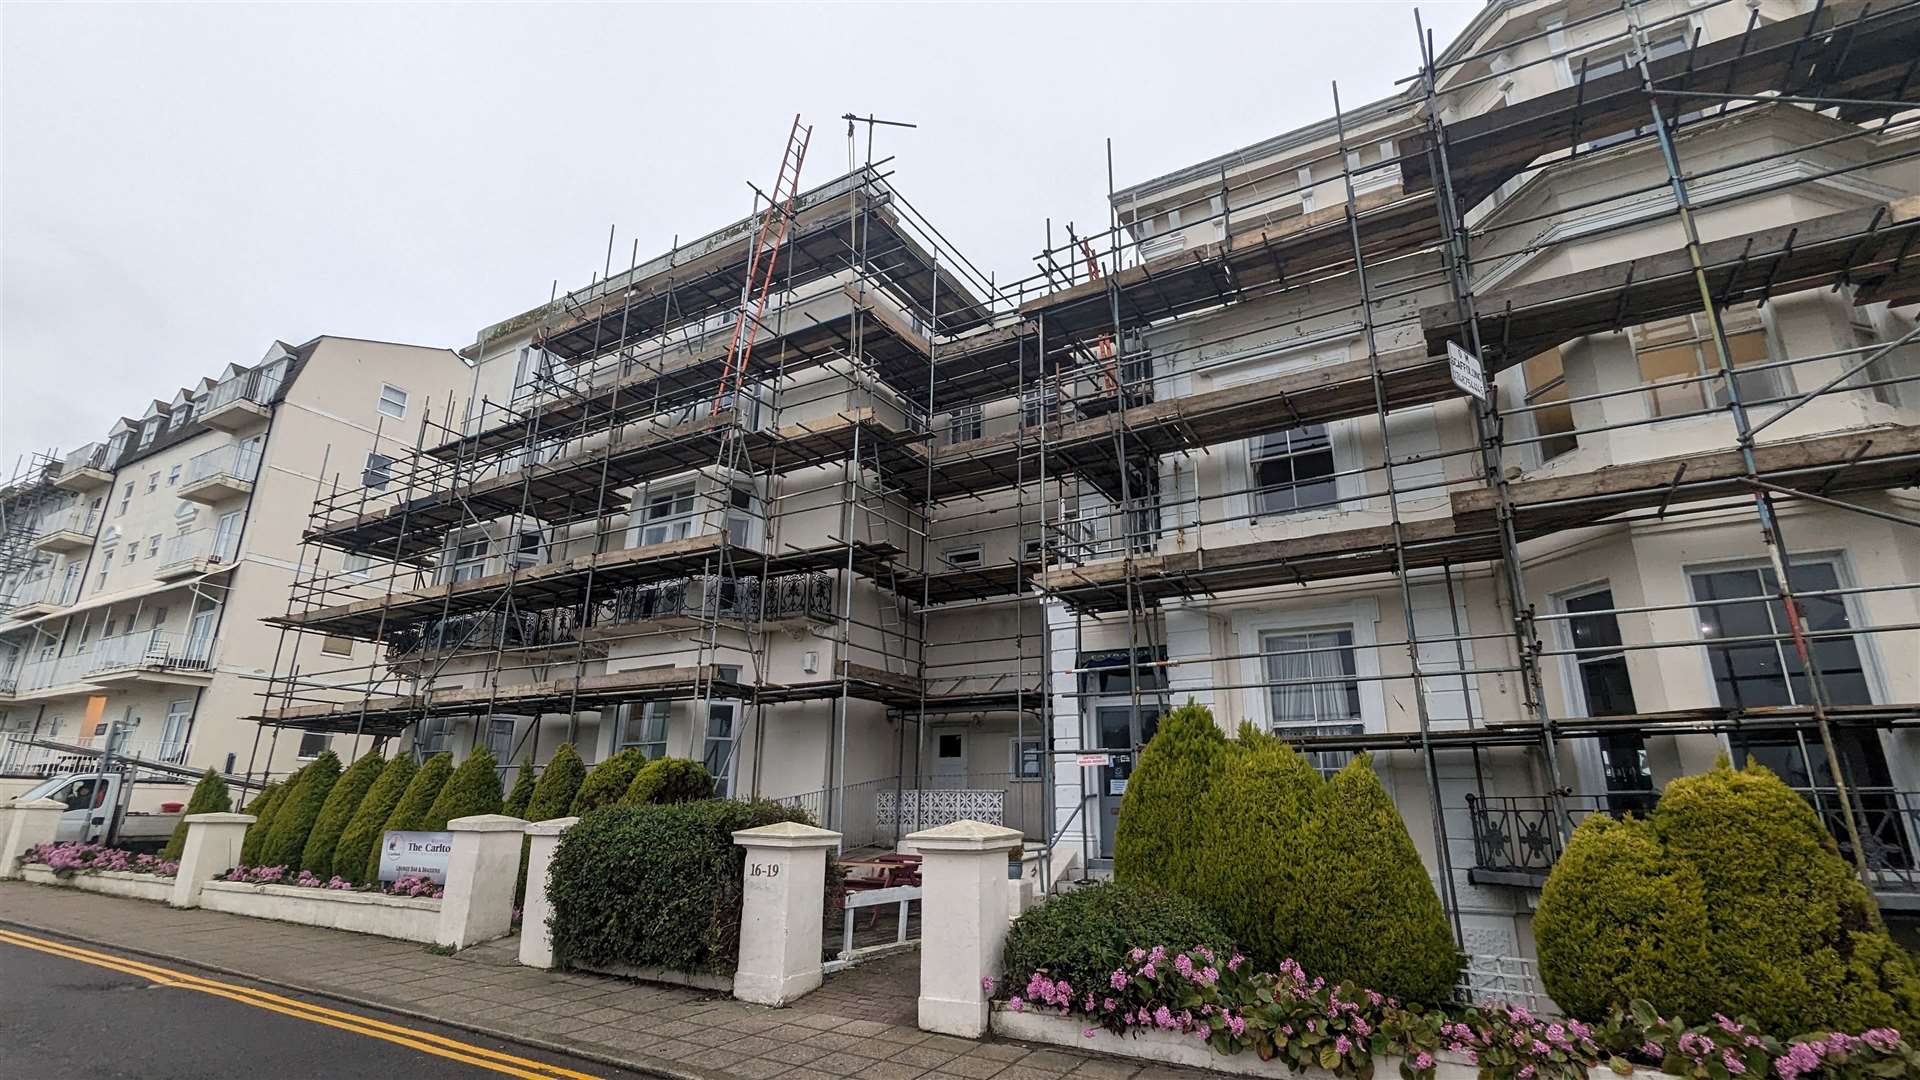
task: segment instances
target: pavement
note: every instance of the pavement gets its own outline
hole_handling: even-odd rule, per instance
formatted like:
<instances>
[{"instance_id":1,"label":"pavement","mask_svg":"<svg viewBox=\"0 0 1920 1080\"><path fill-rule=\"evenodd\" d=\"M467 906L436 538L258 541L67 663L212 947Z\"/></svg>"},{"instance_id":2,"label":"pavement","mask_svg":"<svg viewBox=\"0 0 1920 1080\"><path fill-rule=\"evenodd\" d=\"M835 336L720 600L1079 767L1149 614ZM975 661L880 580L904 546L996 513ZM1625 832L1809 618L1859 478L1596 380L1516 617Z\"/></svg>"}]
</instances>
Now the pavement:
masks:
<instances>
[{"instance_id":1,"label":"pavement","mask_svg":"<svg viewBox=\"0 0 1920 1080\"><path fill-rule=\"evenodd\" d=\"M617 1070L674 1080L859 1077L863 1080L1053 1080L1063 1077L1121 1080L1196 1079L1220 1074L1157 1066L1086 1052L993 1039L972 1041L917 1030L918 954L885 957L828 977L825 986L787 1008L771 1009L706 992L581 973L550 972L518 966L516 938L444 955L402 941L16 882L0 882L0 927L71 938L121 952L337 1002L370 1012L427 1022L572 1060L594 1063L589 1073L616 1077ZM11 1060L0 1056L0 1080L6 1080ZM28 1076L76 1075L58 1071L35 1071Z\"/></svg>"}]
</instances>

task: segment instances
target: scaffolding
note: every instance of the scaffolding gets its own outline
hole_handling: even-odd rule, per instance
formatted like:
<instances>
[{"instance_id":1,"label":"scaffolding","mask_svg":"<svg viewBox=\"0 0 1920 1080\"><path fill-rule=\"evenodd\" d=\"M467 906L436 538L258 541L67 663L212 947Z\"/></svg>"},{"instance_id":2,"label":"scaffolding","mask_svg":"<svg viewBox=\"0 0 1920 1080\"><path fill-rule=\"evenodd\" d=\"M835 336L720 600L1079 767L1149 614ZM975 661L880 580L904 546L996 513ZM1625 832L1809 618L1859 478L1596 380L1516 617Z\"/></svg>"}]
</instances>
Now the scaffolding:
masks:
<instances>
[{"instance_id":1,"label":"scaffolding","mask_svg":"<svg viewBox=\"0 0 1920 1080\"><path fill-rule=\"evenodd\" d=\"M591 285L481 334L473 359L533 326L532 366L510 402L483 399L422 422L412 449L318 495L259 721L274 737L284 727L385 739L447 717L517 716L602 716L659 702L741 702L727 746L736 760L792 705L831 709L823 789L789 796L845 831L876 783L848 772L856 706L883 709L894 752L892 839L904 829L901 799L926 781L928 725L945 716L1002 716L1046 776L1034 842L1048 853L1077 846L1079 874L1100 865L1095 819L1164 709L1183 697L1338 686L1397 696L1411 726L1286 734L1322 762L1365 750L1418 771L1445 903L1463 945L1461 886L1531 884L1581 814L1619 810L1621 798L1576 792L1564 772L1571 746L1686 734L1792 738L1818 811L1884 903L1920 907L1920 797L1861 777L1841 741L1914 727L1920 705L1838 694L1823 645L1843 640L1911 645L1920 622L1866 618L1869 599L1920 595L1915 581L1811 581L1792 516L1815 510L1920 526L1886 494L1920 479L1920 430L1900 406L1802 431L1812 402L1899 399L1917 332L1756 359L1725 319L1797 295L1842 290L1855 308L1920 301L1920 200L1911 189L1743 232L1701 232L1699 217L1920 158L1920 4L1817 3L1808 12L1703 41L1701 20L1736 14L1732 0L1677 6L1634 0L1488 50L1441 53L1416 23L1420 68L1395 99L1350 112L1334 91L1323 151L1285 164L1299 182L1247 170L1178 205L1186 236L1215 235L1167 253L1110 185L1107 227L1047 236L1031 276L998 284L953 250L872 161L667 255L615 272L612 248ZM1528 569L1591 531L1721 523L1746 513L1757 527L1763 595L1543 611ZM1791 701L1587 716L1555 703L1545 671L1589 657L1704 651L1705 639L1658 628L1758 606L1772 619L1763 631L1714 636L1714 646L1772 647L1791 671ZM1537 394L1526 365L1571 341L1687 318L1703 363L1681 377ZM1402 615L1379 640L1221 648L1209 619L1317 593L1389 595ZM1210 452L1339 422L1365 434L1354 463L1307 478L1232 478ZM1680 421L1727 432L1714 448L1581 470L1543 466L1548 448L1587 438L1648 438ZM1509 285L1513 265L1666 224L1675 249ZM1530 186L1595 162L1647 161L1658 180L1529 204ZM1343 356L1233 383L1219 376L1251 355L1339 345ZM782 222L776 302L762 306L747 286L762 220ZM1460 410L1468 445L1410 436L1403 417L1428 405ZM376 642L386 651L368 665L307 664L313 636ZM1567 65L1571 85L1507 104L1501 81L1546 62ZM779 638L832 644L828 670L790 671L768 649ZM1634 639L1583 644L1572 628L1596 615L1647 627ZM1489 393L1476 399L1449 373L1449 346L1465 349ZM1199 610L1202 648L1175 647L1169 613ZM1577 30L1581 40L1515 67L1504 53ZM1718 137L1752 121L1794 134L1756 147ZM1117 742L1088 713L1103 699L1126 714ZM591 671L621 649L649 657L647 670ZM354 572L320 569L323 549L365 559ZM1327 675L1314 658L1365 656L1362 668ZM1596 215L1576 236L1546 227L1572 212ZM1303 661L1311 677L1275 679L1275 661ZM1492 716L1481 693L1511 696L1513 716ZM477 529L495 561L462 557ZM1551 431L1548 420L1578 410L1590 422ZM537 720L513 756L539 753ZM754 348L729 347L749 319Z\"/></svg>"}]
</instances>

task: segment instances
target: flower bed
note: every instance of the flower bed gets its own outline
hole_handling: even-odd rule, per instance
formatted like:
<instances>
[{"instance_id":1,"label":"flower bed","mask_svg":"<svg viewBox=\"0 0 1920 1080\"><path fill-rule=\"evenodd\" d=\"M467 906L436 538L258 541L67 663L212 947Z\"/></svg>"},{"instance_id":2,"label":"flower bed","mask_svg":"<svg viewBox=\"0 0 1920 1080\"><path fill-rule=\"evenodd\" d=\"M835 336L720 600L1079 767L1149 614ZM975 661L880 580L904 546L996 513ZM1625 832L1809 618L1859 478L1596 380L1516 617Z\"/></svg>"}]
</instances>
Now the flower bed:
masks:
<instances>
[{"instance_id":1,"label":"flower bed","mask_svg":"<svg viewBox=\"0 0 1920 1080\"><path fill-rule=\"evenodd\" d=\"M324 880L304 868L296 871L287 866L250 866L240 865L230 870L220 879L227 882L246 884L268 884L296 888L320 889L337 892L354 891L410 898L442 899L444 888L424 877L405 875L392 882L366 886L357 885L335 874Z\"/></svg>"},{"instance_id":2,"label":"flower bed","mask_svg":"<svg viewBox=\"0 0 1920 1080\"><path fill-rule=\"evenodd\" d=\"M1780 1042L1723 1016L1696 1027L1660 1017L1643 1004L1615 1013L1599 1026L1534 1017L1525 1009L1497 1004L1446 1012L1405 1005L1368 989L1311 978L1290 960L1276 972L1256 972L1240 954L1223 956L1203 946L1184 951L1133 948L1101 986L1080 987L1037 970L1005 1000L1007 1013L1072 1017L1114 1053L1129 1053L1127 1036L1149 1035L1144 1056L1193 1065L1191 1052L1167 1056L1176 1039L1227 1056L1246 1054L1291 1070L1314 1068L1343 1077L1372 1077L1379 1064L1391 1063L1405 1080L1430 1080L1451 1075L1456 1065L1476 1070L1481 1080L1585 1080L1599 1067L1623 1076L1646 1068L1702 1080L1772 1077L1778 1080L1866 1080L1873 1077L1920 1076L1920 1051L1890 1028L1854 1035L1819 1032ZM1002 1028L1036 1027L1008 1018Z\"/></svg>"},{"instance_id":3,"label":"flower bed","mask_svg":"<svg viewBox=\"0 0 1920 1080\"><path fill-rule=\"evenodd\" d=\"M22 878L30 883L69 888L119 897L166 902L174 890L174 879L151 873L107 870L60 874L46 865L29 862L22 865Z\"/></svg>"},{"instance_id":4,"label":"flower bed","mask_svg":"<svg viewBox=\"0 0 1920 1080\"><path fill-rule=\"evenodd\" d=\"M108 847L100 844L69 841L34 845L22 855L22 863L45 865L56 876L65 877L85 873L114 872L172 878L178 873L179 863L155 855Z\"/></svg>"},{"instance_id":5,"label":"flower bed","mask_svg":"<svg viewBox=\"0 0 1920 1080\"><path fill-rule=\"evenodd\" d=\"M204 885L199 906L210 910L428 943L435 942L441 907L441 899L394 895L382 892L232 880L215 880Z\"/></svg>"}]
</instances>

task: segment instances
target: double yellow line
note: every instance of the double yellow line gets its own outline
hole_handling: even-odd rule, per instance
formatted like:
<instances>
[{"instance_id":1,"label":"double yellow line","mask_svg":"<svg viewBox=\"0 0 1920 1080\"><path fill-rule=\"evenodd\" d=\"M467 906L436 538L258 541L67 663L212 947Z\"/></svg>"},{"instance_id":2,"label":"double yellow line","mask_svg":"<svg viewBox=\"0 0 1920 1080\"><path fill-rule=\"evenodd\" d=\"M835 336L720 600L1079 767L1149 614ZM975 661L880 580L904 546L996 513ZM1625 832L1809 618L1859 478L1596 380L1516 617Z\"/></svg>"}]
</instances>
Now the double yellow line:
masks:
<instances>
[{"instance_id":1,"label":"double yellow line","mask_svg":"<svg viewBox=\"0 0 1920 1080\"><path fill-rule=\"evenodd\" d=\"M88 950L61 942L0 929L0 942L144 978L158 985L188 989L417 1050L505 1075L534 1080L598 1080L589 1074L489 1049L439 1035L336 1010L241 985L218 981L115 955Z\"/></svg>"}]
</instances>

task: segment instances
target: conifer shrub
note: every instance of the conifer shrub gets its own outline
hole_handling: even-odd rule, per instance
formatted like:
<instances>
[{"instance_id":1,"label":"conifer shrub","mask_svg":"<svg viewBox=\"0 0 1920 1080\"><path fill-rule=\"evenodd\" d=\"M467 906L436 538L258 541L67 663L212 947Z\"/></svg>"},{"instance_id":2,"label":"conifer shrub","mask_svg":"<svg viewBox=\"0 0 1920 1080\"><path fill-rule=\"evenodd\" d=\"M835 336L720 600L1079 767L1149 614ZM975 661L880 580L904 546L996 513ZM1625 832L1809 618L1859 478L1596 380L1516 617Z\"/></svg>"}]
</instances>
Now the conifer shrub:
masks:
<instances>
[{"instance_id":1,"label":"conifer shrub","mask_svg":"<svg viewBox=\"0 0 1920 1080\"><path fill-rule=\"evenodd\" d=\"M507 815L525 819L533 796L536 782L535 770L529 764L522 766L518 769L514 785L508 793L502 812Z\"/></svg>"},{"instance_id":2,"label":"conifer shrub","mask_svg":"<svg viewBox=\"0 0 1920 1080\"><path fill-rule=\"evenodd\" d=\"M1701 997L1701 973L1709 970L1706 898L1700 879L1688 864L1669 861L1653 828L1648 822L1593 814L1578 825L1543 888L1534 924L1541 980L1552 999L1573 1016L1599 1018L1638 999L1650 1003L1663 1016L1680 1015L1697 1021L1706 1018L1719 1006Z\"/></svg>"},{"instance_id":3,"label":"conifer shrub","mask_svg":"<svg viewBox=\"0 0 1920 1080\"><path fill-rule=\"evenodd\" d=\"M324 878L331 874L334 851L342 834L368 792L383 770L385 763L379 753L367 753L348 767L333 784L307 838L300 857L300 868Z\"/></svg>"},{"instance_id":4,"label":"conifer shrub","mask_svg":"<svg viewBox=\"0 0 1920 1080\"><path fill-rule=\"evenodd\" d=\"M1229 752L1229 743L1215 724L1210 710L1191 701L1162 717L1156 733L1143 749L1127 784L1114 840L1114 874L1116 881L1192 896L1206 875L1205 867L1220 854L1206 851L1198 840L1207 832L1202 796Z\"/></svg>"},{"instance_id":5,"label":"conifer shrub","mask_svg":"<svg viewBox=\"0 0 1920 1080\"><path fill-rule=\"evenodd\" d=\"M365 882L377 881L379 877L380 841L386 831L418 831L423 829L428 812L453 771L451 754L443 752L430 758L417 770L381 828L375 831L361 879Z\"/></svg>"},{"instance_id":6,"label":"conifer shrub","mask_svg":"<svg viewBox=\"0 0 1920 1080\"><path fill-rule=\"evenodd\" d=\"M568 816L586 772L586 767L571 743L563 743L539 775L531 801L524 816L529 821L543 821Z\"/></svg>"},{"instance_id":7,"label":"conifer shrub","mask_svg":"<svg viewBox=\"0 0 1920 1080\"><path fill-rule=\"evenodd\" d=\"M452 772L417 828L429 831L444 831L451 820L468 816L500 813L503 802L502 790L496 758L488 749L482 748L476 750Z\"/></svg>"},{"instance_id":8,"label":"conifer shrub","mask_svg":"<svg viewBox=\"0 0 1920 1080\"><path fill-rule=\"evenodd\" d=\"M804 812L768 801L707 800L664 805L611 806L585 817L562 836L551 867L548 894L553 906L549 922L556 961L563 966L603 968L618 966L659 967L682 972L732 973L738 960L745 849L734 844L733 831L788 821L812 824ZM837 875L828 875L829 891Z\"/></svg>"},{"instance_id":9,"label":"conifer shrub","mask_svg":"<svg viewBox=\"0 0 1920 1080\"><path fill-rule=\"evenodd\" d=\"M1203 804L1203 828L1196 845L1207 855L1191 889L1181 891L1210 905L1237 944L1264 970L1271 970L1300 951L1302 929L1325 913L1320 900L1314 896L1310 864L1324 780L1310 762L1283 741L1244 724L1238 739L1199 798ZM1163 942L1174 949L1186 946Z\"/></svg>"},{"instance_id":10,"label":"conifer shrub","mask_svg":"<svg viewBox=\"0 0 1920 1080\"><path fill-rule=\"evenodd\" d=\"M249 866L259 865L258 855L272 826L272 818L282 798L286 786L284 781L270 782L244 809L256 818L248 827L242 841L241 864Z\"/></svg>"},{"instance_id":11,"label":"conifer shrub","mask_svg":"<svg viewBox=\"0 0 1920 1080\"><path fill-rule=\"evenodd\" d=\"M341 773L339 758L332 750L322 752L291 778L281 804L276 810L273 823L259 852L260 865L296 867L300 861L307 839L331 790Z\"/></svg>"},{"instance_id":12,"label":"conifer shrub","mask_svg":"<svg viewBox=\"0 0 1920 1080\"><path fill-rule=\"evenodd\" d=\"M401 754L387 762L355 811L336 845L331 873L356 884L369 882L367 870L371 854L377 846L385 825L418 770L411 754Z\"/></svg>"},{"instance_id":13,"label":"conifer shrub","mask_svg":"<svg viewBox=\"0 0 1920 1080\"><path fill-rule=\"evenodd\" d=\"M177 861L183 852L187 829L187 818L195 814L226 812L231 809L230 792L224 780L215 770L209 768L196 784L191 793L185 809L159 856L163 859Z\"/></svg>"},{"instance_id":14,"label":"conifer shrub","mask_svg":"<svg viewBox=\"0 0 1920 1080\"><path fill-rule=\"evenodd\" d=\"M627 748L595 765L586 775L575 796L570 811L572 815L583 816L593 810L617 804L631 785L635 776L648 760L643 752L637 748Z\"/></svg>"},{"instance_id":15,"label":"conifer shrub","mask_svg":"<svg viewBox=\"0 0 1920 1080\"><path fill-rule=\"evenodd\" d=\"M1303 919L1294 958L1307 970L1321 973L1331 981L1352 981L1407 1002L1438 1003L1448 1000L1463 964L1445 911L1404 823L1366 754L1359 754L1324 785L1307 870L1314 884L1305 896L1321 915Z\"/></svg>"},{"instance_id":16,"label":"conifer shrub","mask_svg":"<svg viewBox=\"0 0 1920 1080\"><path fill-rule=\"evenodd\" d=\"M1825 1029L1856 1031L1877 1027L1911 1028L1920 1021L1920 977L1910 956L1893 944L1871 896L1855 876L1809 804L1765 768L1754 764L1736 772L1723 762L1713 770L1670 782L1650 817L1670 859L1690 865L1702 881L1707 909L1710 997L1720 1013L1751 1017L1765 1030L1798 1032Z\"/></svg>"},{"instance_id":17,"label":"conifer shrub","mask_svg":"<svg viewBox=\"0 0 1920 1080\"><path fill-rule=\"evenodd\" d=\"M665 804L691 801L712 797L714 790L714 780L702 763L682 758L662 758L650 761L640 768L620 801L620 805Z\"/></svg>"},{"instance_id":18,"label":"conifer shrub","mask_svg":"<svg viewBox=\"0 0 1920 1080\"><path fill-rule=\"evenodd\" d=\"M1083 886L1053 897L1018 917L1010 928L1003 952L1007 986L1022 986L1034 971L1043 971L1056 980L1068 980L1075 996L1107 987L1111 972L1123 965L1131 948L1164 945L1175 950L1205 946L1224 956L1231 952L1230 935L1221 921L1203 905L1187 897L1154 888L1115 881Z\"/></svg>"}]
</instances>

